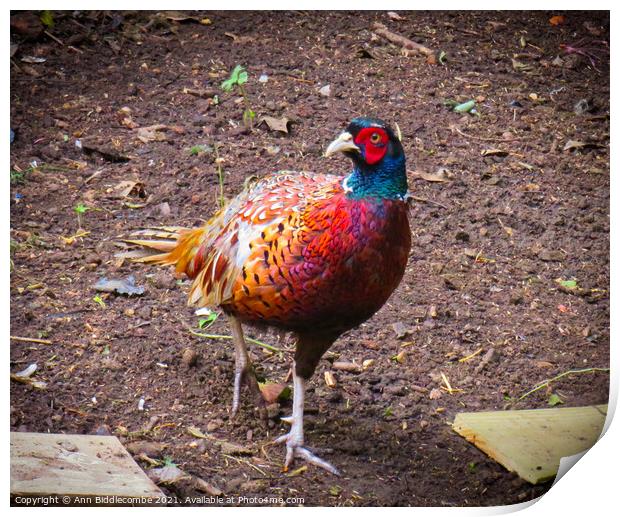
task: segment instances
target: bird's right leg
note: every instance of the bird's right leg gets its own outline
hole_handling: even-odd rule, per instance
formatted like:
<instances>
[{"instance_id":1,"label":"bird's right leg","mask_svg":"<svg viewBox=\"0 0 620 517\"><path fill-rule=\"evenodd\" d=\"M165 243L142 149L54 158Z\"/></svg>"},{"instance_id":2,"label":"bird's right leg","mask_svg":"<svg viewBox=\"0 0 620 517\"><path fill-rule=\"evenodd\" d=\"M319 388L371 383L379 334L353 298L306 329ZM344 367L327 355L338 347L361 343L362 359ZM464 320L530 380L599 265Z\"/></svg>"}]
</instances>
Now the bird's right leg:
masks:
<instances>
[{"instance_id":1,"label":"bird's right leg","mask_svg":"<svg viewBox=\"0 0 620 517\"><path fill-rule=\"evenodd\" d=\"M232 412L233 417L237 414L240 403L240 393L242 384L245 382L253 393L259 403L263 400L261 394L251 361L249 357L242 329L241 323L236 317L229 315L229 317L235 349L235 373Z\"/></svg>"}]
</instances>

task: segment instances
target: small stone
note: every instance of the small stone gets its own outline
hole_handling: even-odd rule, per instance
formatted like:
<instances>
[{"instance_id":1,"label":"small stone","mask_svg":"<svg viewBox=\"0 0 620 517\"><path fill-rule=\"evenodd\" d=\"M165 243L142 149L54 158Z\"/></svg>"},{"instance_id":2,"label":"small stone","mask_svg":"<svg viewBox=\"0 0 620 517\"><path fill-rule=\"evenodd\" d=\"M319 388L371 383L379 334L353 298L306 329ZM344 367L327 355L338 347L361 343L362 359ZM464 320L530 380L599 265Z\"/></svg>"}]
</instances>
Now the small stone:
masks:
<instances>
[{"instance_id":1,"label":"small stone","mask_svg":"<svg viewBox=\"0 0 620 517\"><path fill-rule=\"evenodd\" d=\"M443 394L441 390L437 388L433 388L435 389L432 389L429 395L429 397L431 400L435 400L441 398Z\"/></svg>"},{"instance_id":2,"label":"small stone","mask_svg":"<svg viewBox=\"0 0 620 517\"><path fill-rule=\"evenodd\" d=\"M538 254L538 258L546 262L551 262L555 261L559 262L563 260L564 256L559 250L554 250L542 249Z\"/></svg>"},{"instance_id":3,"label":"small stone","mask_svg":"<svg viewBox=\"0 0 620 517\"><path fill-rule=\"evenodd\" d=\"M328 97L331 95L331 89L330 85L324 85L319 91L319 93L321 96Z\"/></svg>"},{"instance_id":4,"label":"small stone","mask_svg":"<svg viewBox=\"0 0 620 517\"><path fill-rule=\"evenodd\" d=\"M132 455L136 456L141 454L145 454L151 458L160 458L165 446L162 444L157 442L147 441L140 440L126 444L125 447Z\"/></svg>"},{"instance_id":5,"label":"small stone","mask_svg":"<svg viewBox=\"0 0 620 517\"><path fill-rule=\"evenodd\" d=\"M199 357L199 354L193 349L188 347L184 349L181 361L182 365L188 368L192 367L196 365Z\"/></svg>"},{"instance_id":6,"label":"small stone","mask_svg":"<svg viewBox=\"0 0 620 517\"><path fill-rule=\"evenodd\" d=\"M160 289L172 289L176 287L176 280L174 276L170 273L162 270L157 272L152 278L153 285Z\"/></svg>"},{"instance_id":7,"label":"small stone","mask_svg":"<svg viewBox=\"0 0 620 517\"><path fill-rule=\"evenodd\" d=\"M150 320L152 313L152 308L150 307L141 307L136 311L136 315L140 318L144 320Z\"/></svg>"},{"instance_id":8,"label":"small stone","mask_svg":"<svg viewBox=\"0 0 620 517\"><path fill-rule=\"evenodd\" d=\"M407 327L404 323L400 322L392 323L392 327L398 339L402 339L406 337L408 335L412 333L412 332L411 328Z\"/></svg>"}]
</instances>

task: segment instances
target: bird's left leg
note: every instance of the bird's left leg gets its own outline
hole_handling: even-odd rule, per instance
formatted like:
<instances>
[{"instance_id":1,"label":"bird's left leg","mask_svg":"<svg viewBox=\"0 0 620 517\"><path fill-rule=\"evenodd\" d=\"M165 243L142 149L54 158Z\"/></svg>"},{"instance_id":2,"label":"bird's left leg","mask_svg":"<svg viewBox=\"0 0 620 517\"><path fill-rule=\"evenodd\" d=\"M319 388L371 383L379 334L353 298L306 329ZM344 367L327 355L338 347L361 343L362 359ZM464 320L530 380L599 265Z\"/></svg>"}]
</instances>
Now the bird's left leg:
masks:
<instances>
[{"instance_id":1,"label":"bird's left leg","mask_svg":"<svg viewBox=\"0 0 620 517\"><path fill-rule=\"evenodd\" d=\"M326 470L331 473L339 476L340 472L336 468L326 461L320 458L304 447L304 432L303 428L304 406L306 380L296 373L295 363L293 363L293 416L286 420L292 425L289 433L276 439L274 443L286 443L287 451L284 470L288 470L295 457L304 459L310 463Z\"/></svg>"},{"instance_id":2,"label":"bird's left leg","mask_svg":"<svg viewBox=\"0 0 620 517\"><path fill-rule=\"evenodd\" d=\"M232 412L232 416L236 415L238 411L240 403L240 394L242 383L246 383L258 401L262 401L262 397L259 388L251 361L249 357L242 329L241 323L235 316L229 315L229 319L235 348L235 374Z\"/></svg>"}]
</instances>

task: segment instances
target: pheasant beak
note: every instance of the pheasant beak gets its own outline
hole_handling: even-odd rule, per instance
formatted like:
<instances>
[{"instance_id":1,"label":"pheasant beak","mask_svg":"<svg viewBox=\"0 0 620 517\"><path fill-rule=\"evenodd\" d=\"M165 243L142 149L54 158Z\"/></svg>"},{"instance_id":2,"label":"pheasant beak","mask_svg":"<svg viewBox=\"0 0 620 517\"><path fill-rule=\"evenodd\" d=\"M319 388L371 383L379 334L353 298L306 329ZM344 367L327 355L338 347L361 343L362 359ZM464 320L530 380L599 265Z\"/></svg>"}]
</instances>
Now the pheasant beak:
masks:
<instances>
[{"instance_id":1,"label":"pheasant beak","mask_svg":"<svg viewBox=\"0 0 620 517\"><path fill-rule=\"evenodd\" d=\"M333 155L337 152L344 152L353 151L359 153L360 149L354 144L352 135L348 132L343 132L340 136L330 143L325 152L324 156L329 157Z\"/></svg>"}]
</instances>

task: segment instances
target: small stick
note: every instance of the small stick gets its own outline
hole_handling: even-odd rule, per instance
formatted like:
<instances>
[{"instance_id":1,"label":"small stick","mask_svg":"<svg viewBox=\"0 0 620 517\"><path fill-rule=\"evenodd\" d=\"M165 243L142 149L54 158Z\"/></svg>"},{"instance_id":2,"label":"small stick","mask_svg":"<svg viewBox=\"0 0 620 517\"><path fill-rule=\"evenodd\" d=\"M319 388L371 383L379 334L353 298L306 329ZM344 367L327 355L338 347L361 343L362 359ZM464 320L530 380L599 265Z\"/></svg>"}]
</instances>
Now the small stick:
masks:
<instances>
[{"instance_id":1,"label":"small stick","mask_svg":"<svg viewBox=\"0 0 620 517\"><path fill-rule=\"evenodd\" d=\"M600 372L608 372L611 370L608 368L604 368L594 367L592 368L570 370L566 371L552 378L545 380L540 383L535 387L527 392L517 399L518 401L522 400L533 393L547 386L552 382L556 381L568 375L575 374L583 373Z\"/></svg>"},{"instance_id":2,"label":"small stick","mask_svg":"<svg viewBox=\"0 0 620 517\"><path fill-rule=\"evenodd\" d=\"M45 30L44 33L46 35L56 42L62 46L66 46L65 45L61 40L50 33L49 31Z\"/></svg>"},{"instance_id":3,"label":"small stick","mask_svg":"<svg viewBox=\"0 0 620 517\"><path fill-rule=\"evenodd\" d=\"M52 341L44 339L32 338L28 337L10 336L10 339L15 341L28 342L32 342L41 344L52 345L53 343Z\"/></svg>"},{"instance_id":4,"label":"small stick","mask_svg":"<svg viewBox=\"0 0 620 517\"><path fill-rule=\"evenodd\" d=\"M373 29L375 33L391 42L399 45L405 49L412 50L430 57L435 53L430 49L407 38L398 34L389 31L385 25L375 22L373 25Z\"/></svg>"},{"instance_id":5,"label":"small stick","mask_svg":"<svg viewBox=\"0 0 620 517\"><path fill-rule=\"evenodd\" d=\"M232 340L233 338L232 336L228 335L206 334L197 332L191 329L188 329L190 333L194 335L211 339L219 339ZM247 341L253 343L273 352L281 353L282 351L281 349L255 339L247 337L243 337Z\"/></svg>"},{"instance_id":6,"label":"small stick","mask_svg":"<svg viewBox=\"0 0 620 517\"><path fill-rule=\"evenodd\" d=\"M448 208L447 206L435 201L428 199L416 196L410 196L410 198L417 201L436 205L441 207L445 209L449 209Z\"/></svg>"}]
</instances>

